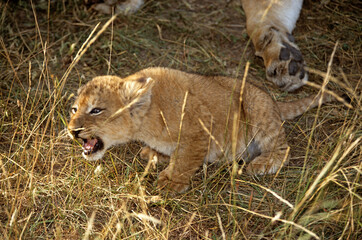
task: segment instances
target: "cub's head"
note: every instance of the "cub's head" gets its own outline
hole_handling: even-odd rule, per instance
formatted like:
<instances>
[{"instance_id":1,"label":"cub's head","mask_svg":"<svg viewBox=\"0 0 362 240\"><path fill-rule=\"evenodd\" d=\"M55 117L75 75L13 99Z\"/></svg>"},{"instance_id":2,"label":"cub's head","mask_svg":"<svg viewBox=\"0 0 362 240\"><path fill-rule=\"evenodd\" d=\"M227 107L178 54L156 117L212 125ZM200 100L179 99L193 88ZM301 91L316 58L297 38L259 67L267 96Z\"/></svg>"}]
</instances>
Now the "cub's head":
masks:
<instances>
[{"instance_id":1,"label":"cub's head","mask_svg":"<svg viewBox=\"0 0 362 240\"><path fill-rule=\"evenodd\" d=\"M68 126L68 130L70 135L73 139L82 140L83 157L88 160L97 160L101 158L107 149L114 145L125 143L134 139L134 135L138 130L144 116L151 103L151 89L153 84L153 80L144 76L136 76L134 75L124 79L114 76L104 76L96 77L78 90L78 95L71 109L71 117Z\"/></svg>"}]
</instances>

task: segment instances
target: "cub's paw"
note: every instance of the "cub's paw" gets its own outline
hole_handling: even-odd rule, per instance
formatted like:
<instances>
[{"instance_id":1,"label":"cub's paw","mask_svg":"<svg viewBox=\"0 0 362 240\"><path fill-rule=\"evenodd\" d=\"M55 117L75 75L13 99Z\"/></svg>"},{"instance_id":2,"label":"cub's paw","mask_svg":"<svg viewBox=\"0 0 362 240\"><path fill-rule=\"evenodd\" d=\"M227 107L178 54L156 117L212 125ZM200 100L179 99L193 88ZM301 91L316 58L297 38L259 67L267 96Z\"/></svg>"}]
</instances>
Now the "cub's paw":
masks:
<instances>
[{"instance_id":1,"label":"cub's paw","mask_svg":"<svg viewBox=\"0 0 362 240\"><path fill-rule=\"evenodd\" d=\"M151 149L150 147L146 146L147 147L142 147L142 149L140 153L140 155L141 159L146 160L151 160L156 157L157 157L157 152Z\"/></svg>"},{"instance_id":2,"label":"cub's paw","mask_svg":"<svg viewBox=\"0 0 362 240\"><path fill-rule=\"evenodd\" d=\"M188 190L189 186L189 182L188 181L186 182L175 179L175 178L171 180L170 175L167 168L161 172L159 176L158 182L158 186L160 189L171 190L178 193L182 193Z\"/></svg>"},{"instance_id":3,"label":"cub's paw","mask_svg":"<svg viewBox=\"0 0 362 240\"><path fill-rule=\"evenodd\" d=\"M294 42L294 37L289 33L283 32L271 26L267 31L263 32L260 37L256 48L260 50L256 54L263 57L266 70L266 78L274 83L284 91L292 91L297 89L304 85L308 80L308 75L304 68L305 68L305 62L301 53L298 47Z\"/></svg>"},{"instance_id":4,"label":"cub's paw","mask_svg":"<svg viewBox=\"0 0 362 240\"><path fill-rule=\"evenodd\" d=\"M269 162L271 161L267 159L263 159L257 158L255 159L249 163L246 169L249 174L252 175L259 175L272 174L276 173L281 166L282 165L281 162L277 161L277 162L273 164Z\"/></svg>"},{"instance_id":5,"label":"cub's paw","mask_svg":"<svg viewBox=\"0 0 362 240\"><path fill-rule=\"evenodd\" d=\"M169 157L158 152L147 146L145 147L143 147L140 153L140 158L144 160L151 161L155 164L163 164L169 162Z\"/></svg>"}]
</instances>

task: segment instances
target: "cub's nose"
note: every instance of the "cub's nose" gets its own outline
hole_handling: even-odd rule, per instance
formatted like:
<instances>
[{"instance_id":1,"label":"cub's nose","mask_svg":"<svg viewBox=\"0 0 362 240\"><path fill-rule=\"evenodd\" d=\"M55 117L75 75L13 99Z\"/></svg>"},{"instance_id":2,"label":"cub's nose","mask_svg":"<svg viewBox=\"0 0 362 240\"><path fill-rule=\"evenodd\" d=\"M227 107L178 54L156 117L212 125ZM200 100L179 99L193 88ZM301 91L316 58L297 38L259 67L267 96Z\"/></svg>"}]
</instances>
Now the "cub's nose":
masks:
<instances>
[{"instance_id":1,"label":"cub's nose","mask_svg":"<svg viewBox=\"0 0 362 240\"><path fill-rule=\"evenodd\" d=\"M81 131L79 128L77 129L71 129L69 130L70 132L74 137L75 138L79 138L79 134Z\"/></svg>"}]
</instances>

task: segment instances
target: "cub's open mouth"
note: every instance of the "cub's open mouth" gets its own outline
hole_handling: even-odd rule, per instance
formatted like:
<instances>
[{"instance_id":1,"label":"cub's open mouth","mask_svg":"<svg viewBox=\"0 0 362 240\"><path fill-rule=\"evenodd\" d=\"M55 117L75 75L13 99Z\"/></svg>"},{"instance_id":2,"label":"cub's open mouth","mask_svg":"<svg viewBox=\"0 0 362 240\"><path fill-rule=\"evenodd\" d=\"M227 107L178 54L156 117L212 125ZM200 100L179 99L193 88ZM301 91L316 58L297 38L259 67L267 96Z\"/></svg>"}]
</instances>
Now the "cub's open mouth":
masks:
<instances>
[{"instance_id":1,"label":"cub's open mouth","mask_svg":"<svg viewBox=\"0 0 362 240\"><path fill-rule=\"evenodd\" d=\"M83 141L82 150L83 148L83 153L86 155L88 155L96 153L98 151L103 149L104 145L101 139L99 138L95 138L91 139L82 139Z\"/></svg>"}]
</instances>

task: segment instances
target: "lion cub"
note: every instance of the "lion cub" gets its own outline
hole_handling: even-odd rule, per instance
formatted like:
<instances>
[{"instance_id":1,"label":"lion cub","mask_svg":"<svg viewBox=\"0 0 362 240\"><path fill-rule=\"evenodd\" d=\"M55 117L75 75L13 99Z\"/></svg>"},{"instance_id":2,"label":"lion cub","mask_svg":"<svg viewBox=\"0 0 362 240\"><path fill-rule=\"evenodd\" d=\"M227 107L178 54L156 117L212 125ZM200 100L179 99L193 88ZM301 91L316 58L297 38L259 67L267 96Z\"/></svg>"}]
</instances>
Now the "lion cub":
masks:
<instances>
[{"instance_id":1,"label":"lion cub","mask_svg":"<svg viewBox=\"0 0 362 240\"><path fill-rule=\"evenodd\" d=\"M97 160L101 158L107 149L114 145L126 143L134 140L143 142L151 149L170 157L170 164L160 174L158 182L161 187L166 186L174 191L181 192L187 190L191 178L194 174L205 161L212 162L220 158L233 159L233 155L238 159L249 163L246 170L255 174L275 173L288 159L287 152L288 147L282 125L284 119L291 119L305 112L307 108L317 106L319 97L313 96L293 102L284 103L276 102L265 92L250 83L226 77L207 77L165 68L148 68L123 79L115 76L104 76L96 77L78 90L78 96L72 108L71 117L68 128L72 137L83 139L83 157L89 160ZM325 96L323 101L331 101L330 96Z\"/></svg>"}]
</instances>

